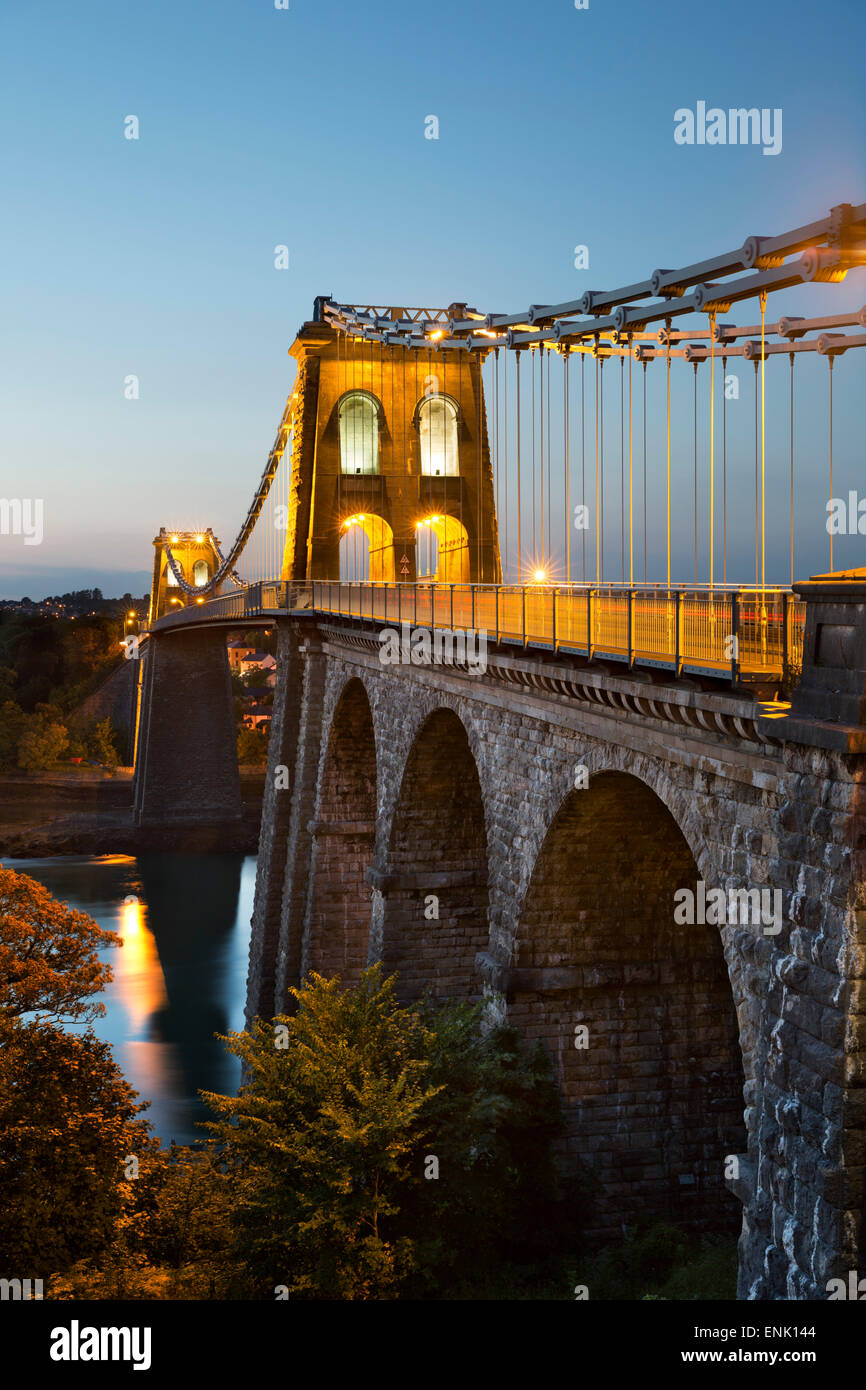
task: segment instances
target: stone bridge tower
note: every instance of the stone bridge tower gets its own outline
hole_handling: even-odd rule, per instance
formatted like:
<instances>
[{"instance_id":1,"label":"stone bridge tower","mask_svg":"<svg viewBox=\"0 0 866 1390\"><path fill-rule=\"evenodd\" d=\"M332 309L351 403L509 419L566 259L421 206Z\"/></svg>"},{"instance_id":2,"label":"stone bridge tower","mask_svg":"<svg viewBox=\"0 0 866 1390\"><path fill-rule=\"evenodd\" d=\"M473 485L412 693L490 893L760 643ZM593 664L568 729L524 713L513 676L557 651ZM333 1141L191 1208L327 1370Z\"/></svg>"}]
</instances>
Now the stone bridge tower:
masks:
<instances>
[{"instance_id":1,"label":"stone bridge tower","mask_svg":"<svg viewBox=\"0 0 866 1390\"><path fill-rule=\"evenodd\" d=\"M148 622L152 623L174 608L196 601L181 589L168 562L166 547L170 548L173 556L180 566L183 576L187 583L200 587L205 586L220 565L217 549L220 543L210 527L202 531L170 530L162 528L154 540L154 560L149 617Z\"/></svg>"},{"instance_id":2,"label":"stone bridge tower","mask_svg":"<svg viewBox=\"0 0 866 1390\"><path fill-rule=\"evenodd\" d=\"M304 324L290 350L298 365L300 398L294 433L287 528L281 577L297 582L340 578L341 539L355 527L365 559L365 576L375 581L413 581L428 574L442 582L501 582L495 503L479 352L438 350L432 340L427 354L345 337L319 318ZM415 540L418 527L433 531L438 543L438 568L426 566ZM392 309L395 320L410 311Z\"/></svg>"}]
</instances>

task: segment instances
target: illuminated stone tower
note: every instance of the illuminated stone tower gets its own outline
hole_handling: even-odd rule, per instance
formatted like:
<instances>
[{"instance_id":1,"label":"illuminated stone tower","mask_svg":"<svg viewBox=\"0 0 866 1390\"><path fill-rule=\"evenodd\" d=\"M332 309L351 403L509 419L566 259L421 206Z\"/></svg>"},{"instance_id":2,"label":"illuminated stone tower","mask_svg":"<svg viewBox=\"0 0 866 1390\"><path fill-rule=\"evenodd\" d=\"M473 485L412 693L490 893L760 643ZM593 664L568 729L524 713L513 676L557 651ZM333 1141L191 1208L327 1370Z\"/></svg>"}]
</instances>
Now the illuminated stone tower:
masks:
<instances>
[{"instance_id":1,"label":"illuminated stone tower","mask_svg":"<svg viewBox=\"0 0 866 1390\"><path fill-rule=\"evenodd\" d=\"M298 365L300 397L294 432L288 517L282 577L297 582L314 579L365 578L389 582L428 577L443 582L501 582L494 494L479 352L437 350L421 351L347 338L319 318L304 324L290 350ZM347 546L340 541L349 536L362 556L363 573L347 574ZM391 317L400 318L408 311L393 308ZM424 540L431 531L437 544Z\"/></svg>"},{"instance_id":2,"label":"illuminated stone tower","mask_svg":"<svg viewBox=\"0 0 866 1390\"><path fill-rule=\"evenodd\" d=\"M210 527L203 531L169 531L162 528L154 540L154 561L149 618L151 623L170 610L197 601L194 597L186 594L178 584L168 561L166 550L168 545L187 583L200 587L206 584L219 566L217 550L219 543Z\"/></svg>"}]
</instances>

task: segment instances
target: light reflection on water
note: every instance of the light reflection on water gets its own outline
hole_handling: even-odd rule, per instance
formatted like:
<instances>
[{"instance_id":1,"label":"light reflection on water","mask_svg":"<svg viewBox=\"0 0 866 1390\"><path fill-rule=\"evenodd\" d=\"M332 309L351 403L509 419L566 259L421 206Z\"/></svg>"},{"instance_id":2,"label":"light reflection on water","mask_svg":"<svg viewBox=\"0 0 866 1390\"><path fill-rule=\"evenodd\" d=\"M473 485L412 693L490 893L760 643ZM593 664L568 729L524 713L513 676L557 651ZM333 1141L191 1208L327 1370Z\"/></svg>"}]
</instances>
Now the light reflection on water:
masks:
<instances>
[{"instance_id":1,"label":"light reflection on water","mask_svg":"<svg viewBox=\"0 0 866 1390\"><path fill-rule=\"evenodd\" d=\"M144 1114L165 1146L173 1138L182 1144L205 1135L195 1124L208 1116L197 1094L202 1089L234 1094L240 1079L240 1064L213 1035L242 1028L256 858L239 854L148 853L137 856L66 856L29 860L4 859L4 866L40 880L54 896L85 912L125 940L122 949L108 948L100 954L112 967L114 978L101 997L107 1014L93 1024L94 1031L113 1046L115 1058L133 1088L152 1105Z\"/></svg>"}]
</instances>

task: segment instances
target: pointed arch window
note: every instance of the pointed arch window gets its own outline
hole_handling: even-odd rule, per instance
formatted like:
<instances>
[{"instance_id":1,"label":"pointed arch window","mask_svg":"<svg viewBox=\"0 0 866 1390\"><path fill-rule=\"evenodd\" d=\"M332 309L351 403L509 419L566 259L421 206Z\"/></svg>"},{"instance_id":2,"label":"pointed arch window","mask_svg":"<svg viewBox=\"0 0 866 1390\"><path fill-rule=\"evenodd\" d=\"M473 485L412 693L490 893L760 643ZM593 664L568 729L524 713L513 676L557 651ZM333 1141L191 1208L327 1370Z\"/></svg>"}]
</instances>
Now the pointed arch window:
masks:
<instances>
[{"instance_id":1,"label":"pointed arch window","mask_svg":"<svg viewBox=\"0 0 866 1390\"><path fill-rule=\"evenodd\" d=\"M354 391L343 397L339 407L341 466L343 474L366 475L379 473L379 428L380 406L376 398L366 391Z\"/></svg>"},{"instance_id":2,"label":"pointed arch window","mask_svg":"<svg viewBox=\"0 0 866 1390\"><path fill-rule=\"evenodd\" d=\"M418 406L417 415L420 441L421 474L427 476L457 476L459 471L458 430L458 406L450 397L441 394L425 398Z\"/></svg>"}]
</instances>

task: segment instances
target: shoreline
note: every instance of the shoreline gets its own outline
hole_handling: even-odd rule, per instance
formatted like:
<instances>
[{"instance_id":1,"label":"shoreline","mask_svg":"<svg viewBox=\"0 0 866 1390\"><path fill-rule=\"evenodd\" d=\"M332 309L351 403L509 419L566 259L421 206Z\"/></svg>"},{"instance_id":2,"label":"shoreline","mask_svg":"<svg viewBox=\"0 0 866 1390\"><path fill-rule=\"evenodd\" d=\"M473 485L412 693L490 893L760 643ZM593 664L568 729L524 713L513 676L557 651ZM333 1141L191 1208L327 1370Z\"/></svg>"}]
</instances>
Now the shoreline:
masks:
<instances>
[{"instance_id":1,"label":"shoreline","mask_svg":"<svg viewBox=\"0 0 866 1390\"><path fill-rule=\"evenodd\" d=\"M135 854L150 851L257 853L265 776L263 769L241 769L241 786L244 810L242 819L225 824L135 827L132 820L132 769L119 769L113 777L97 769L75 769L72 773L0 774L0 858L33 859L65 855Z\"/></svg>"}]
</instances>

